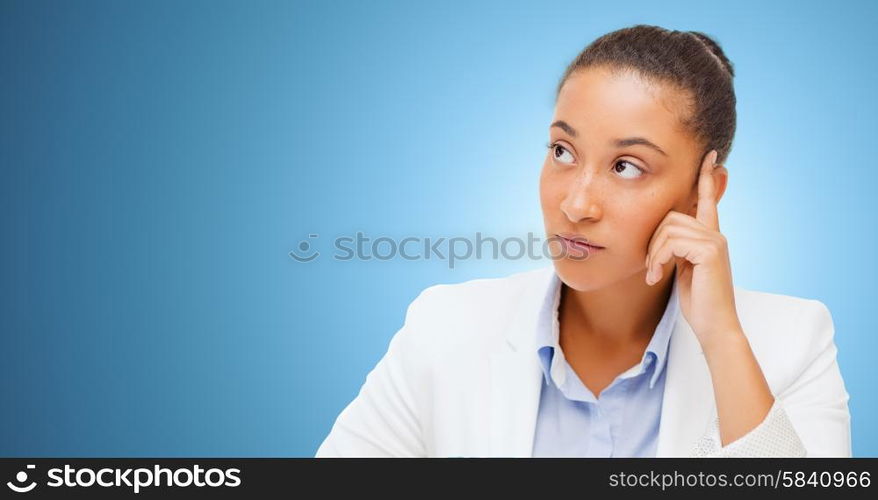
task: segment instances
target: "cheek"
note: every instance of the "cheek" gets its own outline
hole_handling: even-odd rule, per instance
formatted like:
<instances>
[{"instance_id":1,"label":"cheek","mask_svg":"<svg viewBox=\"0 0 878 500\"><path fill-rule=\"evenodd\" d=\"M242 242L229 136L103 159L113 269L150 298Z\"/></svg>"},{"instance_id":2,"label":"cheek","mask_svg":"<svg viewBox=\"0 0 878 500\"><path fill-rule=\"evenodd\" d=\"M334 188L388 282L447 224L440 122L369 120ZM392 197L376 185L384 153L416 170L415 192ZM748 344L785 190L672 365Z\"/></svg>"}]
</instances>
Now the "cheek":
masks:
<instances>
[{"instance_id":1,"label":"cheek","mask_svg":"<svg viewBox=\"0 0 878 500\"><path fill-rule=\"evenodd\" d=\"M550 171L544 164L539 181L539 192L541 205L545 212L553 207L557 208L564 195L564 185L558 175L551 175Z\"/></svg>"},{"instance_id":2,"label":"cheek","mask_svg":"<svg viewBox=\"0 0 878 500\"><path fill-rule=\"evenodd\" d=\"M653 234L669 210L668 205L655 191L637 197L637 200L625 200L619 199L614 211L613 225L622 229L627 236L626 240L632 252L638 253L647 248Z\"/></svg>"}]
</instances>

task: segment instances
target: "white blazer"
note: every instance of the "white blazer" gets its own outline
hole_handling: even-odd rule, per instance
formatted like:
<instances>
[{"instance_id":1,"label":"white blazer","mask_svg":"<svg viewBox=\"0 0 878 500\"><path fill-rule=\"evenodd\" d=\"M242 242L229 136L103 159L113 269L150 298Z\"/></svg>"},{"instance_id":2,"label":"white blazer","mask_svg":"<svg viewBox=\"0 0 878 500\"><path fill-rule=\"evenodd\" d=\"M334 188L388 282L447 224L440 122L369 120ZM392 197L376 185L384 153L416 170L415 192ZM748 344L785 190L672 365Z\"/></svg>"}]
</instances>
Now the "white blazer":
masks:
<instances>
[{"instance_id":1,"label":"white blazer","mask_svg":"<svg viewBox=\"0 0 878 500\"><path fill-rule=\"evenodd\" d=\"M531 457L543 375L536 352L537 316L555 267L549 266L500 278L478 279L451 285L437 285L424 289L408 307L403 326L394 334L384 355L368 374L357 396L343 409L317 451L315 457ZM837 362L833 320L825 304L815 300L748 290L735 286L735 299L739 320L776 400L765 419L753 431L721 448L717 413L709 369L697 338L680 311L671 336L656 457L730 457L734 456L851 457L849 399Z\"/></svg>"}]
</instances>

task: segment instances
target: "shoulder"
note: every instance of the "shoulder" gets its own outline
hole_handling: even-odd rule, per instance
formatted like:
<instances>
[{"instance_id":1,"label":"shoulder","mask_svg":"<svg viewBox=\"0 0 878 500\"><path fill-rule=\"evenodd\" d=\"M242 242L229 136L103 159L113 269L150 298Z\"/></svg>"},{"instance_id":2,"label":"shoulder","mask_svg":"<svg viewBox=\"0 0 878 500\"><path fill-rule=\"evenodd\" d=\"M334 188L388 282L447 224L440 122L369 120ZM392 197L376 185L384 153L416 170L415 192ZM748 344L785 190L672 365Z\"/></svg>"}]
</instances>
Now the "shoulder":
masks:
<instances>
[{"instance_id":1,"label":"shoulder","mask_svg":"<svg viewBox=\"0 0 878 500\"><path fill-rule=\"evenodd\" d=\"M471 279L463 282L435 284L422 290L408 306L405 323L421 341L435 344L456 345L465 342L474 348L480 340L489 340L506 325L514 311L521 307L535 307L536 301L545 291L553 272L553 267L543 267L499 277Z\"/></svg>"},{"instance_id":2,"label":"shoulder","mask_svg":"<svg viewBox=\"0 0 878 500\"><path fill-rule=\"evenodd\" d=\"M464 282L436 284L422 290L410 306L424 312L438 308L445 312L454 312L460 314L464 314L473 310L484 311L485 308L504 308L524 291L527 291L546 283L552 270L551 268L539 268L532 270L519 272L501 277L471 279Z\"/></svg>"},{"instance_id":3,"label":"shoulder","mask_svg":"<svg viewBox=\"0 0 878 500\"><path fill-rule=\"evenodd\" d=\"M810 312L829 313L828 308L824 303L818 300L790 295L760 291L735 286L735 298L739 311L749 314L771 314L775 316L787 316Z\"/></svg>"},{"instance_id":4,"label":"shoulder","mask_svg":"<svg viewBox=\"0 0 878 500\"><path fill-rule=\"evenodd\" d=\"M747 289L735 286L735 302L741 325L756 356L765 370L776 371L775 375L785 378L799 372L806 367L821 353L835 350L834 337L834 326L830 309L822 302L815 299Z\"/></svg>"},{"instance_id":5,"label":"shoulder","mask_svg":"<svg viewBox=\"0 0 878 500\"><path fill-rule=\"evenodd\" d=\"M814 299L748 289L735 286L735 302L739 317L742 321L755 328L760 332L771 331L781 335L794 337L817 333L826 333L825 327L831 325L831 314L827 306L821 301Z\"/></svg>"}]
</instances>

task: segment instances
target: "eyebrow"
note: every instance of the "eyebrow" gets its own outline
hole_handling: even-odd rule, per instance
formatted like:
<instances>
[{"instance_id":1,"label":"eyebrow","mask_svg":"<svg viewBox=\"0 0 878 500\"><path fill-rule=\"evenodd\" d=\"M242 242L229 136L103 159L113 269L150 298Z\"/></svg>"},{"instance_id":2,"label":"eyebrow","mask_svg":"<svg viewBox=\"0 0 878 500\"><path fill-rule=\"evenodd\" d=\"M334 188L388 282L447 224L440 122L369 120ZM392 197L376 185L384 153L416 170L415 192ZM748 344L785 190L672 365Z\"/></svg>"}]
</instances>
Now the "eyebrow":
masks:
<instances>
[{"instance_id":1,"label":"eyebrow","mask_svg":"<svg viewBox=\"0 0 878 500\"><path fill-rule=\"evenodd\" d=\"M653 149L665 156L669 155L657 145L645 138L641 137L629 137L627 138L617 139L614 141L614 145L619 148L633 145L643 145ZM562 120L558 120L549 127L558 127L571 136L575 138L579 135L578 134L575 129L566 122Z\"/></svg>"}]
</instances>

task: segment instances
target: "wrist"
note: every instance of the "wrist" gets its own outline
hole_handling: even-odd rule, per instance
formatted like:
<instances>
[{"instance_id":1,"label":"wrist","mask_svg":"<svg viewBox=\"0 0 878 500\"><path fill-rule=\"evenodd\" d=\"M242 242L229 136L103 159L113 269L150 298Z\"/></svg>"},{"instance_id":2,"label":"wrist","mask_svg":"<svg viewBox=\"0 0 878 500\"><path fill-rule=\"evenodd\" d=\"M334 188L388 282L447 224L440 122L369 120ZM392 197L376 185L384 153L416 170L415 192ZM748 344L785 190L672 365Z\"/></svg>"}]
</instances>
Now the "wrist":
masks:
<instances>
[{"instance_id":1,"label":"wrist","mask_svg":"<svg viewBox=\"0 0 878 500\"><path fill-rule=\"evenodd\" d=\"M704 336L701 341L701 346L705 356L709 360L716 355L727 356L728 353L737 351L743 348L749 349L749 342L741 327L734 327L733 328L721 329Z\"/></svg>"}]
</instances>

